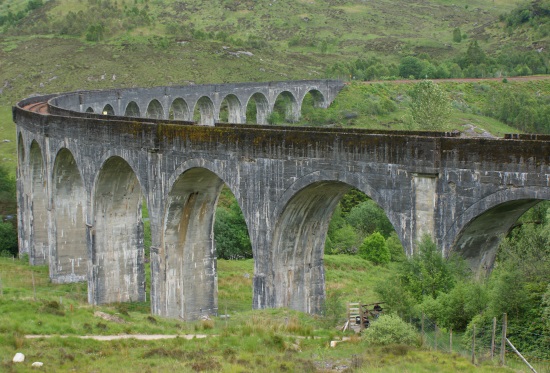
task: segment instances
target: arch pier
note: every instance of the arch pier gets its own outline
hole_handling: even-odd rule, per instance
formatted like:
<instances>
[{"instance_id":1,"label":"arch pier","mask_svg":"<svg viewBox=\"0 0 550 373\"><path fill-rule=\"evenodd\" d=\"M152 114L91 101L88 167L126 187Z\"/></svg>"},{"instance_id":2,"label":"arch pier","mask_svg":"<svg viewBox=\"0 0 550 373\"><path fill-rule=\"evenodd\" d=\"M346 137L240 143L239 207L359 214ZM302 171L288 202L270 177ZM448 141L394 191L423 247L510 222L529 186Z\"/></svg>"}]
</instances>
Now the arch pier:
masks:
<instances>
[{"instance_id":1,"label":"arch pier","mask_svg":"<svg viewBox=\"0 0 550 373\"><path fill-rule=\"evenodd\" d=\"M144 300L145 296L144 248L142 206L147 205L151 230L151 307L153 314L189 320L217 312L217 274L213 226L217 201L223 184L230 189L242 210L248 229L254 257L253 308L286 307L315 314L321 311L325 295L323 251L329 220L339 199L352 187L365 192L385 211L409 256L414 252L416 242L424 233L432 236L446 257L455 251L469 260L473 270L481 274L492 269L498 243L524 211L550 196L550 135L514 135L498 139L458 138L455 133L380 131L352 129L270 126L265 124L279 97L285 98L287 119L293 121L301 114L300 106L308 93L313 97L315 106L327 108L343 85L336 81L297 81L77 92L29 98L18 103L13 109L18 141L17 189L20 254L28 254L32 265L49 264L52 282L88 281L88 301L93 304ZM250 104L255 110L255 124L247 123ZM220 112L233 123L220 123Z\"/></svg>"}]
</instances>

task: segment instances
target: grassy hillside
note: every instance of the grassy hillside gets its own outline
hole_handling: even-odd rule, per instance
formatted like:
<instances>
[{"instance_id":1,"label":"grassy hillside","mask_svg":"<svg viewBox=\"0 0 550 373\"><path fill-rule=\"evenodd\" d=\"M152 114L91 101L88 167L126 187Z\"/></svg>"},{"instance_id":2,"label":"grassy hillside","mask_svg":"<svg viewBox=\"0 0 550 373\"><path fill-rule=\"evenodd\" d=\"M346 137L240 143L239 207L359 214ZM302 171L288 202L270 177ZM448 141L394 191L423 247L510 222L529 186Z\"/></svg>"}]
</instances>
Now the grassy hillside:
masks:
<instances>
[{"instance_id":1,"label":"grassy hillside","mask_svg":"<svg viewBox=\"0 0 550 373\"><path fill-rule=\"evenodd\" d=\"M311 372L350 368L356 371L370 371L453 372L457 370L468 372L489 372L498 368L492 366L476 367L457 355L448 355L426 351L413 347L386 348L369 345L357 337L332 349L328 347L329 341L344 335L333 328L345 318L344 304L347 300L372 301L370 288L376 280L383 280L392 270L376 267L357 257L349 256L328 256L326 260L327 284L330 300L338 293L337 307L332 307L328 315L337 317L313 317L285 309L251 311L251 280L246 274L252 274L253 261L219 261L219 301L221 312L225 312L223 305L240 298L241 305L248 304L248 309L233 312L228 305L230 320L215 318L210 321L189 323L149 316L147 303L122 304L102 307L92 307L86 303L86 284L54 285L48 282L46 267L31 267L22 262L0 257L0 370L8 372L35 371L29 366L35 361L44 361L43 371L111 372L115 365L120 372L151 372L175 369L186 372L201 371L243 372L248 371L278 372L283 371ZM115 335L120 334L179 334L180 338L168 340L150 341L125 340L99 341L78 339L76 335ZM118 317L124 322L107 321L93 315L98 310ZM26 361L18 366L10 361L17 351L26 354ZM53 338L25 339L25 334L51 334ZM183 338L184 334L204 334L208 338L187 340ZM66 334L70 338L59 338Z\"/></svg>"}]
</instances>

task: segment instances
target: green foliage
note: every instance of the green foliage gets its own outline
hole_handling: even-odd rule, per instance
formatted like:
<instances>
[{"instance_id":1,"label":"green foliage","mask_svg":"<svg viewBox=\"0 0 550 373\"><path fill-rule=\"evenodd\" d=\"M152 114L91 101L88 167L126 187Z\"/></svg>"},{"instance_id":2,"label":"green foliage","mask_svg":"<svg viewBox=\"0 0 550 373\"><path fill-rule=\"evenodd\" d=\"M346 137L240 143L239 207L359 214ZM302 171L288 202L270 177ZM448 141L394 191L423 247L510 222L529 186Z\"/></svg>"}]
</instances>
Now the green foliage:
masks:
<instances>
[{"instance_id":1,"label":"green foliage","mask_svg":"<svg viewBox=\"0 0 550 373\"><path fill-rule=\"evenodd\" d=\"M353 188L347 193L343 196L339 204L341 211L342 215L346 215L356 206L363 202L369 200L369 197L358 189Z\"/></svg>"},{"instance_id":2,"label":"green foliage","mask_svg":"<svg viewBox=\"0 0 550 373\"><path fill-rule=\"evenodd\" d=\"M0 14L0 27L5 25L10 26L16 25L20 21L33 11L43 6L44 4L43 0L29 0L26 5L24 9L14 13L10 10L5 14Z\"/></svg>"},{"instance_id":3,"label":"green foliage","mask_svg":"<svg viewBox=\"0 0 550 373\"><path fill-rule=\"evenodd\" d=\"M0 256L10 257L17 256L18 252L18 243L17 232L12 223L8 222L4 222L0 214Z\"/></svg>"},{"instance_id":4,"label":"green foliage","mask_svg":"<svg viewBox=\"0 0 550 373\"><path fill-rule=\"evenodd\" d=\"M346 311L345 302L343 298L343 292L340 290L336 290L326 295L327 296L323 305L323 309L322 314L325 327L332 328L336 326L342 319L342 315L344 315Z\"/></svg>"},{"instance_id":5,"label":"green foliage","mask_svg":"<svg viewBox=\"0 0 550 373\"><path fill-rule=\"evenodd\" d=\"M460 43L462 40L462 33L460 29L461 28L456 27L453 31L453 42L458 43Z\"/></svg>"},{"instance_id":6,"label":"green foliage","mask_svg":"<svg viewBox=\"0 0 550 373\"><path fill-rule=\"evenodd\" d=\"M495 118L505 123L512 125L522 131L540 133L550 133L550 96L546 95L529 94L521 91L503 90L498 92L494 92L489 100L493 103L493 107L490 111L488 108L486 114Z\"/></svg>"},{"instance_id":7,"label":"green foliage","mask_svg":"<svg viewBox=\"0 0 550 373\"><path fill-rule=\"evenodd\" d=\"M485 53L479 45L478 40L474 40L469 43L465 58L465 67L472 65L479 65L485 62L487 57Z\"/></svg>"},{"instance_id":8,"label":"green foliage","mask_svg":"<svg viewBox=\"0 0 550 373\"><path fill-rule=\"evenodd\" d=\"M364 340L367 345L372 345L383 346L397 344L401 344L410 346L414 346L418 344L419 340L416 330L409 324L402 320L399 316L391 314L386 314L379 317L364 333Z\"/></svg>"},{"instance_id":9,"label":"green foliage","mask_svg":"<svg viewBox=\"0 0 550 373\"><path fill-rule=\"evenodd\" d=\"M349 224L363 236L369 235L377 231L384 237L388 237L394 230L393 226L382 209L372 200L368 199L360 203L351 209L346 219Z\"/></svg>"},{"instance_id":10,"label":"green foliage","mask_svg":"<svg viewBox=\"0 0 550 373\"><path fill-rule=\"evenodd\" d=\"M445 260L435 244L428 235L424 235L418 245L416 254L403 263L401 275L402 280L405 287L417 301L421 301L423 296L429 296L436 299L440 292L449 292L453 287L455 282L451 265Z\"/></svg>"},{"instance_id":11,"label":"green foliage","mask_svg":"<svg viewBox=\"0 0 550 373\"><path fill-rule=\"evenodd\" d=\"M424 70L424 64L422 60L416 57L412 56L407 56L402 58L399 65L399 76L406 78L412 77L415 79L419 79L424 78L423 74Z\"/></svg>"},{"instance_id":12,"label":"green foliage","mask_svg":"<svg viewBox=\"0 0 550 373\"><path fill-rule=\"evenodd\" d=\"M104 34L104 25L101 23L97 23L89 25L86 31L86 40L89 41L97 42L103 40Z\"/></svg>"},{"instance_id":13,"label":"green foliage","mask_svg":"<svg viewBox=\"0 0 550 373\"><path fill-rule=\"evenodd\" d=\"M522 27L529 24L536 32L537 37L540 38L548 36L550 25L550 1L546 0L533 1L518 4L516 8L507 14L501 16L501 20L505 21L506 25L510 32L515 29Z\"/></svg>"},{"instance_id":14,"label":"green foliage","mask_svg":"<svg viewBox=\"0 0 550 373\"><path fill-rule=\"evenodd\" d=\"M386 238L386 244L390 253L392 263L393 262L404 262L407 258L405 252L400 240L395 231L394 231Z\"/></svg>"},{"instance_id":15,"label":"green foliage","mask_svg":"<svg viewBox=\"0 0 550 373\"><path fill-rule=\"evenodd\" d=\"M375 264L386 264L390 262L391 256L390 252L386 244L384 237L378 232L374 232L374 233L366 237L359 249L358 254L365 259L370 261Z\"/></svg>"},{"instance_id":16,"label":"green foliage","mask_svg":"<svg viewBox=\"0 0 550 373\"><path fill-rule=\"evenodd\" d=\"M216 245L216 250L218 258L229 259L235 259L252 258L252 249L248 232L247 226L240 208L237 201L233 198L228 208L222 207L218 207L214 226L214 234Z\"/></svg>"},{"instance_id":17,"label":"green foliage","mask_svg":"<svg viewBox=\"0 0 550 373\"><path fill-rule=\"evenodd\" d=\"M325 252L332 254L354 254L357 250L356 244L357 242L357 235L353 227L345 223L343 226L334 230L330 232L330 235L328 235L328 244L326 247Z\"/></svg>"},{"instance_id":18,"label":"green foliage","mask_svg":"<svg viewBox=\"0 0 550 373\"><path fill-rule=\"evenodd\" d=\"M400 271L397 270L390 278L379 279L375 284L375 291L385 303L385 309L390 312L393 312L405 317L411 316L417 303L417 301L410 292L406 289L400 276Z\"/></svg>"},{"instance_id":19,"label":"green foliage","mask_svg":"<svg viewBox=\"0 0 550 373\"><path fill-rule=\"evenodd\" d=\"M488 300L488 295L484 285L471 281L469 282L460 282L447 293L442 293L435 299L428 296L423 299L420 308L429 318L436 321L438 325L442 327L451 328L456 331L463 331L474 317L484 311Z\"/></svg>"},{"instance_id":20,"label":"green foliage","mask_svg":"<svg viewBox=\"0 0 550 373\"><path fill-rule=\"evenodd\" d=\"M9 174L7 169L0 165L0 215L15 214L16 210L16 185L14 177Z\"/></svg>"},{"instance_id":21,"label":"green foliage","mask_svg":"<svg viewBox=\"0 0 550 373\"><path fill-rule=\"evenodd\" d=\"M452 108L450 101L446 93L434 82L427 80L416 83L410 92L411 100L410 109L414 122L421 128L431 130L437 130L443 128L450 119Z\"/></svg>"}]
</instances>

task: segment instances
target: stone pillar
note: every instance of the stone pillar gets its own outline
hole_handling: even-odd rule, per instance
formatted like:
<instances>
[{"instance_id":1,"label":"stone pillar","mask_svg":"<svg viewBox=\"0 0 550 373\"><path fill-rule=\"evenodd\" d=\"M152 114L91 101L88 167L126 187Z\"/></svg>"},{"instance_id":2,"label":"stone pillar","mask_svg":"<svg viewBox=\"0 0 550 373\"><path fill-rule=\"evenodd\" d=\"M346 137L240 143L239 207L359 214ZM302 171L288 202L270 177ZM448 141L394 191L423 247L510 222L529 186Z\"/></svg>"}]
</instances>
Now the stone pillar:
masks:
<instances>
[{"instance_id":1,"label":"stone pillar","mask_svg":"<svg viewBox=\"0 0 550 373\"><path fill-rule=\"evenodd\" d=\"M436 191L438 174L413 174L413 179L412 179L414 195L414 227L413 236L415 241L420 240L423 235L428 234L433 240L435 237L435 212L437 200L437 195Z\"/></svg>"}]
</instances>

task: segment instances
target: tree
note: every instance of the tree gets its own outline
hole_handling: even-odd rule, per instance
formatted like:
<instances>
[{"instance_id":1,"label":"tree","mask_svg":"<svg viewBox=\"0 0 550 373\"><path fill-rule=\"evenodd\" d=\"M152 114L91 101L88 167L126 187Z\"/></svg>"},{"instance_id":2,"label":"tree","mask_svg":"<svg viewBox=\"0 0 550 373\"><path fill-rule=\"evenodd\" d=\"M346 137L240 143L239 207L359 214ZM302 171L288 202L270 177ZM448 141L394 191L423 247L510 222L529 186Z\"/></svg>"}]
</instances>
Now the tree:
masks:
<instances>
[{"instance_id":1,"label":"tree","mask_svg":"<svg viewBox=\"0 0 550 373\"><path fill-rule=\"evenodd\" d=\"M466 66L474 65L478 65L483 63L485 62L487 57L486 57L485 53L479 45L477 40L472 40L474 41L471 41L466 52Z\"/></svg>"},{"instance_id":2,"label":"tree","mask_svg":"<svg viewBox=\"0 0 550 373\"><path fill-rule=\"evenodd\" d=\"M390 252L391 256L391 262L404 262L407 258L405 254L404 249L395 231L388 236L386 240L386 244Z\"/></svg>"},{"instance_id":3,"label":"tree","mask_svg":"<svg viewBox=\"0 0 550 373\"><path fill-rule=\"evenodd\" d=\"M453 31L453 41L457 43L460 43L462 40L462 34L460 28L456 27Z\"/></svg>"},{"instance_id":4,"label":"tree","mask_svg":"<svg viewBox=\"0 0 550 373\"><path fill-rule=\"evenodd\" d=\"M339 205L341 208L342 215L346 216L351 210L353 208L362 202L369 200L369 197L358 189L353 188L347 193L343 196L341 200Z\"/></svg>"},{"instance_id":5,"label":"tree","mask_svg":"<svg viewBox=\"0 0 550 373\"><path fill-rule=\"evenodd\" d=\"M365 239L359 249L359 255L375 264L386 264L390 262L391 256L390 252L386 244L384 237L380 233L376 232L365 238Z\"/></svg>"},{"instance_id":6,"label":"tree","mask_svg":"<svg viewBox=\"0 0 550 373\"><path fill-rule=\"evenodd\" d=\"M214 228L214 232L216 244L216 250L218 258L229 259L252 258L252 249L248 233L248 229L241 210L236 200L233 200L229 206L229 208L219 207L216 212L216 218Z\"/></svg>"},{"instance_id":7,"label":"tree","mask_svg":"<svg viewBox=\"0 0 550 373\"><path fill-rule=\"evenodd\" d=\"M394 230L393 226L382 209L372 200L369 199L353 207L346 218L346 221L351 225L365 237L377 231L384 237L388 237Z\"/></svg>"},{"instance_id":8,"label":"tree","mask_svg":"<svg viewBox=\"0 0 550 373\"><path fill-rule=\"evenodd\" d=\"M454 281L452 268L450 263L445 260L430 236L426 234L423 236L418 244L418 252L405 262L401 271L401 278L405 287L413 296L417 301L421 301L423 296L430 296L436 299L440 292L449 292L454 286Z\"/></svg>"},{"instance_id":9,"label":"tree","mask_svg":"<svg viewBox=\"0 0 550 373\"><path fill-rule=\"evenodd\" d=\"M2 166L0 166L0 215L15 214L17 206L16 205L16 186L15 179L9 175L8 171Z\"/></svg>"},{"instance_id":10,"label":"tree","mask_svg":"<svg viewBox=\"0 0 550 373\"><path fill-rule=\"evenodd\" d=\"M410 106L413 121L422 128L430 130L440 130L449 122L452 111L452 107L449 99L445 92L435 83L429 80L425 80L415 84L409 94L412 100Z\"/></svg>"},{"instance_id":11,"label":"tree","mask_svg":"<svg viewBox=\"0 0 550 373\"><path fill-rule=\"evenodd\" d=\"M18 244L17 233L14 227L11 223L7 222L3 222L2 216L0 216L0 256L17 256L18 250Z\"/></svg>"},{"instance_id":12,"label":"tree","mask_svg":"<svg viewBox=\"0 0 550 373\"><path fill-rule=\"evenodd\" d=\"M414 77L414 78L418 79L422 78L422 72L424 68L423 64L421 60L413 56L408 56L401 59L399 66L399 75L404 78Z\"/></svg>"}]
</instances>

